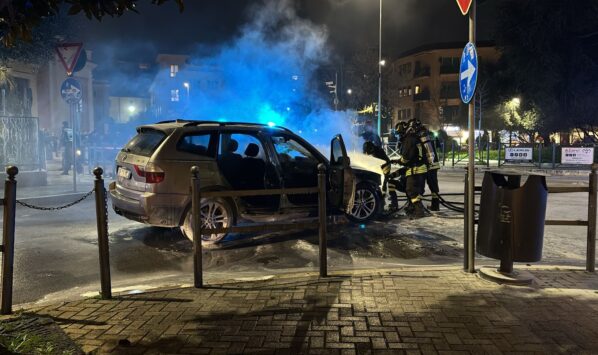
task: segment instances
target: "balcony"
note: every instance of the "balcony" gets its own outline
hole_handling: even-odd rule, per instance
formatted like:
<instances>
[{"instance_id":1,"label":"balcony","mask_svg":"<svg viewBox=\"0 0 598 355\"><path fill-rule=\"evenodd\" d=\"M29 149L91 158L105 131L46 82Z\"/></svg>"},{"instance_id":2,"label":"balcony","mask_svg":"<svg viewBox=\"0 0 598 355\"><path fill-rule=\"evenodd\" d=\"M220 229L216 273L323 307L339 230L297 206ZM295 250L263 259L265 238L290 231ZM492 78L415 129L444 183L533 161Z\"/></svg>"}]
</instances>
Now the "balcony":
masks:
<instances>
[{"instance_id":1,"label":"balcony","mask_svg":"<svg viewBox=\"0 0 598 355\"><path fill-rule=\"evenodd\" d=\"M413 78L429 77L431 72L430 67L416 67L414 71Z\"/></svg>"},{"instance_id":2,"label":"balcony","mask_svg":"<svg viewBox=\"0 0 598 355\"><path fill-rule=\"evenodd\" d=\"M425 101L429 101L430 99L430 94L429 90L426 89L421 92L417 94L414 94L413 99L414 102Z\"/></svg>"},{"instance_id":3,"label":"balcony","mask_svg":"<svg viewBox=\"0 0 598 355\"><path fill-rule=\"evenodd\" d=\"M446 74L458 74L460 69L459 66L451 65L441 65L440 68L440 73L441 75Z\"/></svg>"}]
</instances>

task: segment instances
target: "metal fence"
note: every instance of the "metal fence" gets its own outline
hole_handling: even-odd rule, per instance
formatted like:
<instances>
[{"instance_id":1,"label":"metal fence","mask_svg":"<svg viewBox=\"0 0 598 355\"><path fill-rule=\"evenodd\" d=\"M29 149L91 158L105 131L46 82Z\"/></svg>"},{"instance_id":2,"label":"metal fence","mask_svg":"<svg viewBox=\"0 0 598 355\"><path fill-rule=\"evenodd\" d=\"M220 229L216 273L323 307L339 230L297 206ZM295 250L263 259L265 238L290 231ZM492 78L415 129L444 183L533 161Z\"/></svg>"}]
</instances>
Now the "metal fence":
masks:
<instances>
[{"instance_id":1,"label":"metal fence","mask_svg":"<svg viewBox=\"0 0 598 355\"><path fill-rule=\"evenodd\" d=\"M575 169L590 170L591 164L598 163L598 145L592 144L560 144L552 143L548 144L540 143L507 143L493 142L489 143L476 144L475 151L475 161L476 165L487 166L496 166L500 167L504 165L516 167L533 167L545 169ZM453 167L466 164L468 160L467 146L453 140L445 142L437 142L436 147L440 162L444 166L448 166ZM592 163L589 162L583 164L567 163L562 163L562 154L563 148L594 148ZM527 159L521 159L517 157L510 157L506 155L509 148L527 148L531 150L531 156Z\"/></svg>"},{"instance_id":2,"label":"metal fence","mask_svg":"<svg viewBox=\"0 0 598 355\"><path fill-rule=\"evenodd\" d=\"M194 286L198 288L203 287L202 247L202 235L221 233L278 231L300 229L319 229L319 270L322 277L327 277L327 215L326 192L326 167L322 163L318 167L318 187L259 190L242 190L202 191L199 176L199 168L195 165L191 170L191 185L193 229ZM98 167L93 170L95 177L94 188L82 197L61 207L39 207L16 200L18 167L11 166L6 169L7 177L5 182L4 197L1 201L4 209L3 222L3 238L0 250L3 254L2 261L2 285L0 307L0 314L12 314L12 302L16 205L47 211L59 210L73 206L95 193L96 217L97 227L101 290L100 294L103 299L112 299L110 267L109 256L107 195L102 175L103 169ZM203 228L201 221L201 198L228 197L263 196L274 195L294 195L297 194L318 194L318 222L302 223L278 223L258 224L247 226L234 226L226 228Z\"/></svg>"}]
</instances>

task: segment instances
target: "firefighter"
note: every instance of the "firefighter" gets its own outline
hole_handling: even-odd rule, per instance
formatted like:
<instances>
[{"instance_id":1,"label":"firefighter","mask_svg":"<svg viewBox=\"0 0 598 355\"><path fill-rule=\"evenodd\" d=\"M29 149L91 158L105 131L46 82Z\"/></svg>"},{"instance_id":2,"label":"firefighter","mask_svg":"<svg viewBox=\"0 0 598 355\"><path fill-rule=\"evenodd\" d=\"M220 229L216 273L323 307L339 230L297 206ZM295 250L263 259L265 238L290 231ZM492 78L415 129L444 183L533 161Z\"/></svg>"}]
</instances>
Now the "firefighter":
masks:
<instances>
[{"instance_id":1,"label":"firefighter","mask_svg":"<svg viewBox=\"0 0 598 355\"><path fill-rule=\"evenodd\" d=\"M438 172L440 166L438 157L431 132L417 120L415 122L417 135L423 148L423 151L428 170L426 174L425 180L431 192L432 199L429 207L431 211L439 211L440 204L439 195Z\"/></svg>"},{"instance_id":2,"label":"firefighter","mask_svg":"<svg viewBox=\"0 0 598 355\"><path fill-rule=\"evenodd\" d=\"M406 178L406 194L413 207L412 218L421 218L425 216L425 210L422 201L422 190L424 187L427 168L423 155L423 148L421 143L417 136L415 120L410 120L407 124L400 122L397 126L397 130L400 136L401 147L400 156L398 162L406 168L405 172Z\"/></svg>"},{"instance_id":3,"label":"firefighter","mask_svg":"<svg viewBox=\"0 0 598 355\"><path fill-rule=\"evenodd\" d=\"M385 162L381 167L384 177L382 190L386 190L388 187L388 192L391 200L389 210L392 212L399 210L398 199L396 191L397 187L396 188L397 182L393 178L394 175L391 172L391 161L385 151L380 147L376 145L371 141L366 141L363 145L363 153L367 155L372 156Z\"/></svg>"}]
</instances>

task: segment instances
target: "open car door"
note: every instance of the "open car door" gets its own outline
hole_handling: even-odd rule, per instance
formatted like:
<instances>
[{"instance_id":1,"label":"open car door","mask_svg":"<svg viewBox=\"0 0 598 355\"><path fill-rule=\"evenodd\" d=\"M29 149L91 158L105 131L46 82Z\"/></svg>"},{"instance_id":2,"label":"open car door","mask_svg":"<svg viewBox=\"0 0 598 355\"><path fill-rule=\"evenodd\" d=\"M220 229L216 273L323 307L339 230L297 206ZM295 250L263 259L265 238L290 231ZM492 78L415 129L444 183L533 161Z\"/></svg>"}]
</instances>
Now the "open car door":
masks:
<instances>
[{"instance_id":1,"label":"open car door","mask_svg":"<svg viewBox=\"0 0 598 355\"><path fill-rule=\"evenodd\" d=\"M350 212L353 206L355 190L355 178L354 173L350 165L350 160L347 154L344 142L340 134L334 137L331 142L331 150L330 163L329 180L330 190L328 194L329 206L344 212Z\"/></svg>"}]
</instances>

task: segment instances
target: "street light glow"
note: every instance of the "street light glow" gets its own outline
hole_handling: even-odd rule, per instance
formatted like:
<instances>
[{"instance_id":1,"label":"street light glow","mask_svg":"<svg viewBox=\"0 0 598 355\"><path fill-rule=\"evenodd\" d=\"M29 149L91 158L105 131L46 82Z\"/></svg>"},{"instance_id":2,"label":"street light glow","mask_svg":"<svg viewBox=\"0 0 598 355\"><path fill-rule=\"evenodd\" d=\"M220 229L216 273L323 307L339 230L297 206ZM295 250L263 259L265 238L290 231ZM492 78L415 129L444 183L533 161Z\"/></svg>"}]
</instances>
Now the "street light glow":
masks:
<instances>
[{"instance_id":1,"label":"street light glow","mask_svg":"<svg viewBox=\"0 0 598 355\"><path fill-rule=\"evenodd\" d=\"M347 92L347 94L351 95L352 93L352 89L348 89Z\"/></svg>"},{"instance_id":2,"label":"street light glow","mask_svg":"<svg viewBox=\"0 0 598 355\"><path fill-rule=\"evenodd\" d=\"M130 113L134 113L136 111L136 107L134 105L130 105L128 106L128 110Z\"/></svg>"},{"instance_id":3,"label":"street light glow","mask_svg":"<svg viewBox=\"0 0 598 355\"><path fill-rule=\"evenodd\" d=\"M386 63L386 61L384 60L382 60L379 62L381 66L384 66Z\"/></svg>"},{"instance_id":4,"label":"street light glow","mask_svg":"<svg viewBox=\"0 0 598 355\"><path fill-rule=\"evenodd\" d=\"M183 85L185 88L189 89L190 85L189 82L184 82Z\"/></svg>"},{"instance_id":5,"label":"street light glow","mask_svg":"<svg viewBox=\"0 0 598 355\"><path fill-rule=\"evenodd\" d=\"M514 97L511 101L512 104L516 106L519 106L521 101L520 102L520 98L518 97Z\"/></svg>"}]
</instances>

